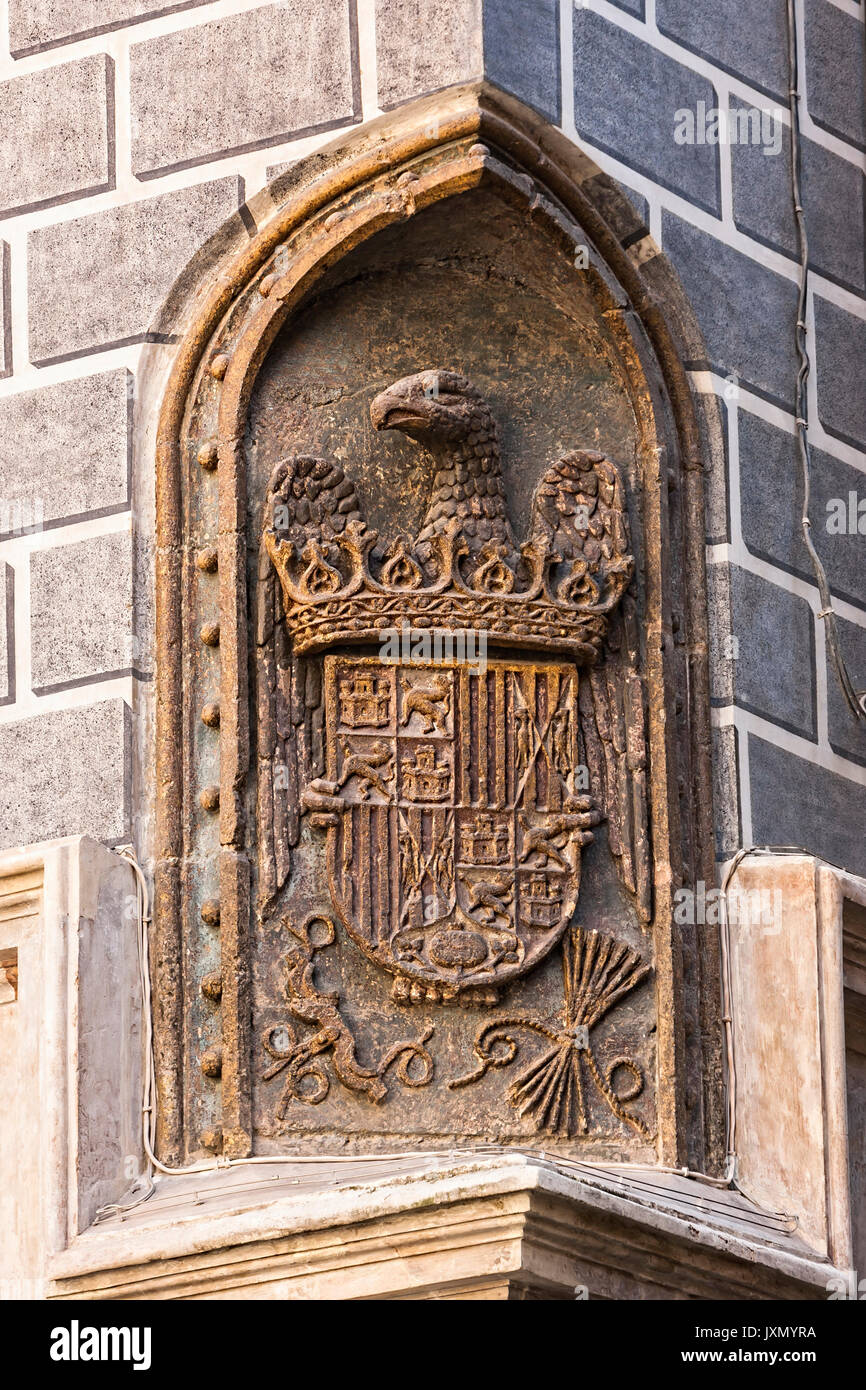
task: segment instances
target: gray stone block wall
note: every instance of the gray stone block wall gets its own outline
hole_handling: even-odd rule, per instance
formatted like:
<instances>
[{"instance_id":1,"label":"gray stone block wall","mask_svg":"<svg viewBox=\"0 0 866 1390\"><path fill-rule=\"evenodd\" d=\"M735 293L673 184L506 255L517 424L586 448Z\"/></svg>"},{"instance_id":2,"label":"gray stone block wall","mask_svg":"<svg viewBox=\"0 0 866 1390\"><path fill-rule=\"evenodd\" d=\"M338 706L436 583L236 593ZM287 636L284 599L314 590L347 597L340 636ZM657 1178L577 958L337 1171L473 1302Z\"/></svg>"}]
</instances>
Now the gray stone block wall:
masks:
<instances>
[{"instance_id":1,"label":"gray stone block wall","mask_svg":"<svg viewBox=\"0 0 866 1390\"><path fill-rule=\"evenodd\" d=\"M132 452L132 374L121 368L0 397L0 496L5 506L5 515L0 515L0 538L23 528L27 516L44 528L127 509L129 502L129 480Z\"/></svg>"},{"instance_id":2,"label":"gray stone block wall","mask_svg":"<svg viewBox=\"0 0 866 1390\"><path fill-rule=\"evenodd\" d=\"M30 558L31 666L32 689L38 693L70 687L133 669L132 624L133 599L131 538L128 530L68 543L61 551L54 547L34 551ZM98 605L91 600L94 593L101 595Z\"/></svg>"},{"instance_id":3,"label":"gray stone block wall","mask_svg":"<svg viewBox=\"0 0 866 1390\"><path fill-rule=\"evenodd\" d=\"M191 258L215 236L214 259L233 239L242 240L248 233L239 215L234 217L235 226L225 226L243 200L242 182L234 175L32 231L28 248L29 342L30 360L37 365L63 360L105 347L143 340L149 332L160 332L154 314Z\"/></svg>"},{"instance_id":4,"label":"gray stone block wall","mask_svg":"<svg viewBox=\"0 0 866 1390\"><path fill-rule=\"evenodd\" d=\"M72 41L107 32L153 17L172 14L204 4L207 0L9 0L9 36L12 57L19 58Z\"/></svg>"},{"instance_id":5,"label":"gray stone block wall","mask_svg":"<svg viewBox=\"0 0 866 1390\"><path fill-rule=\"evenodd\" d=\"M134 44L131 49L132 168L137 177L146 179L170 168L204 163L219 153L237 152L277 144L307 131L344 124L356 115L356 64L348 0L336 0L331 6L314 6L303 23L297 7L271 5Z\"/></svg>"},{"instance_id":6,"label":"gray stone block wall","mask_svg":"<svg viewBox=\"0 0 866 1390\"><path fill-rule=\"evenodd\" d=\"M495 6L485 5L483 13L484 70L490 80L516 95L557 125L561 116L559 0L499 0Z\"/></svg>"},{"instance_id":7,"label":"gray stone block wall","mask_svg":"<svg viewBox=\"0 0 866 1390\"><path fill-rule=\"evenodd\" d=\"M63 202L109 188L114 176L113 65L107 55L99 54L0 83L0 124L3 158L0 168L0 216L50 202Z\"/></svg>"},{"instance_id":8,"label":"gray stone block wall","mask_svg":"<svg viewBox=\"0 0 866 1390\"><path fill-rule=\"evenodd\" d=\"M795 283L678 216L665 211L662 222L663 245L673 262L695 312L707 354L696 354L690 365L710 368L725 376L732 374L758 394L787 407L793 406L797 368L794 332L796 320L797 290Z\"/></svg>"},{"instance_id":9,"label":"gray stone block wall","mask_svg":"<svg viewBox=\"0 0 866 1390\"><path fill-rule=\"evenodd\" d=\"M130 707L120 698L92 704L52 711L0 724L0 765L5 771L0 783L0 824L10 846L69 834L71 828L112 844L124 840L130 826Z\"/></svg>"},{"instance_id":10,"label":"gray stone block wall","mask_svg":"<svg viewBox=\"0 0 866 1390\"><path fill-rule=\"evenodd\" d=\"M594 12L582 8L575 11L573 22L574 66L574 122L578 134L632 168L710 212L718 212L720 200L718 147L707 144L677 145L673 138L676 111L703 103L709 109L716 104L714 87L686 66L657 51Z\"/></svg>"},{"instance_id":11,"label":"gray stone block wall","mask_svg":"<svg viewBox=\"0 0 866 1390\"><path fill-rule=\"evenodd\" d=\"M480 78L483 72L482 0L375 0L375 37L379 106L387 109L418 95L453 84Z\"/></svg>"},{"instance_id":12,"label":"gray stone block wall","mask_svg":"<svg viewBox=\"0 0 866 1390\"><path fill-rule=\"evenodd\" d=\"M701 4L691 0L656 0L656 19L661 33L726 72L743 79L757 90L784 100L787 92L787 45L785 12L786 0L712 0L712 4Z\"/></svg>"},{"instance_id":13,"label":"gray stone block wall","mask_svg":"<svg viewBox=\"0 0 866 1390\"><path fill-rule=\"evenodd\" d=\"M5 561L0 563L0 706L9 703L14 697L14 572Z\"/></svg>"},{"instance_id":14,"label":"gray stone block wall","mask_svg":"<svg viewBox=\"0 0 866 1390\"><path fill-rule=\"evenodd\" d=\"M825 661L820 602L800 534L801 483L795 446L793 321L798 272L785 118L769 143L715 142L706 133L714 111L772 111L786 104L784 0L613 0L270 0L9 0L8 47L0 45L0 757L0 845L86 831L110 842L131 834L133 707L147 708L152 622L149 587L154 352L166 371L197 279L256 230L245 202L269 177L354 125L426 92L486 75L562 128L626 193L637 210L634 235L649 280L660 247L691 301L698 329L684 344L707 454L707 554L710 567L718 854L745 842L794 842L865 872L860 825L866 796L866 738L845 711ZM851 3L804 0L803 187L814 269L807 315L812 350L813 536L824 558L855 683L866 687L866 584L858 506L866 501L866 279L863 250L863 18ZM679 140L684 113L693 120L693 139ZM845 501L845 526L825 524ZM725 657L725 639L738 639L738 658Z\"/></svg>"}]
</instances>

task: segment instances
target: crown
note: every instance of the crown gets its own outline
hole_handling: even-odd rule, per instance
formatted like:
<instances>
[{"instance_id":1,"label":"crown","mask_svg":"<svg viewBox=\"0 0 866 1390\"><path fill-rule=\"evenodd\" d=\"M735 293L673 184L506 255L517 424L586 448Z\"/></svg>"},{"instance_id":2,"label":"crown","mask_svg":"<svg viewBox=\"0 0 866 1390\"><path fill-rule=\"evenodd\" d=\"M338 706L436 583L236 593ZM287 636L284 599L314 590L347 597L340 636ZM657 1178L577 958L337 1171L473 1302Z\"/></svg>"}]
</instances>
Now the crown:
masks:
<instances>
[{"instance_id":1,"label":"crown","mask_svg":"<svg viewBox=\"0 0 866 1390\"><path fill-rule=\"evenodd\" d=\"M628 555L602 553L590 560L581 555L565 562L543 539L525 542L514 558L502 541L490 540L472 555L457 521L425 543L423 559L408 538L400 535L384 549L379 546L379 534L360 521L352 521L328 543L314 538L300 546L266 526L264 544L281 582L287 626L297 655L317 652L343 642L380 642L391 629L485 630L488 641L519 648L548 649L570 653L583 664L597 659L605 642L608 620L632 577L633 559Z\"/></svg>"},{"instance_id":2,"label":"crown","mask_svg":"<svg viewBox=\"0 0 866 1390\"><path fill-rule=\"evenodd\" d=\"M396 381L372 399L369 416L376 430L397 430L428 449L436 465L425 517L415 539L402 535L385 542L367 526L353 481L337 460L295 455L278 465L269 484L263 541L282 586L287 627L297 654L320 651L338 643L382 642L388 630L434 629L449 632L484 631L488 641L517 648L557 650L589 663L601 655L609 617L633 575L624 489L616 466L598 452L574 449L549 466L534 491L527 539L518 546L507 513L497 427L488 403L469 379L454 371L435 368Z\"/></svg>"}]
</instances>

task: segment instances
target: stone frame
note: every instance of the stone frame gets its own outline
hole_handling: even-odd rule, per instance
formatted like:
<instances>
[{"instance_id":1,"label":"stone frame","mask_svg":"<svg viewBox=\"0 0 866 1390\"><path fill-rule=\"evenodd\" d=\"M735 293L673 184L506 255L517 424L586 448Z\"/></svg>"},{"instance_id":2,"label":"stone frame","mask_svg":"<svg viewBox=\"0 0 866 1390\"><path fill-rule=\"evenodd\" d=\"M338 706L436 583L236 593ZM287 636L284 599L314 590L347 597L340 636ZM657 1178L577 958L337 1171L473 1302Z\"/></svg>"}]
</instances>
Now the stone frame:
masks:
<instances>
[{"instance_id":1,"label":"stone frame","mask_svg":"<svg viewBox=\"0 0 866 1390\"><path fill-rule=\"evenodd\" d=\"M251 1152L247 935L250 916L250 864L244 793L249 767L244 422L256 375L280 328L316 281L342 256L381 229L490 179L504 183L572 247L577 233L590 242L601 264L595 282L625 360L633 362L634 404L653 487L645 487L650 778L655 876L654 936L658 1033L659 1161L718 1168L723 1150L718 946L711 936L684 941L673 924L672 898L679 883L715 880L704 543L703 452L680 346L697 338L693 316L674 277L623 195L577 147L526 107L484 83L446 90L386 116L294 167L268 187L271 216L241 254L217 273L177 351L158 425L156 601L157 644L155 900L152 951L159 1110L158 1153L169 1164L208 1144L184 1125L184 1078L194 1065L221 1076L221 1148L228 1157ZM194 758L199 711L193 707L185 671L198 638L220 653L219 745L213 779L202 784ZM199 870L189 854L189 830L201 807L214 813L213 858L219 862L218 879L201 915L219 929L218 959L201 960L188 938L189 883ZM191 553L185 479L216 473L218 522L215 546ZM221 1047L193 1059L190 1013L207 989L188 969L191 954L220 999ZM218 602L209 631L189 632L189 597L196 567L218 571ZM681 548L678 582L673 585L668 565L672 535Z\"/></svg>"}]
</instances>

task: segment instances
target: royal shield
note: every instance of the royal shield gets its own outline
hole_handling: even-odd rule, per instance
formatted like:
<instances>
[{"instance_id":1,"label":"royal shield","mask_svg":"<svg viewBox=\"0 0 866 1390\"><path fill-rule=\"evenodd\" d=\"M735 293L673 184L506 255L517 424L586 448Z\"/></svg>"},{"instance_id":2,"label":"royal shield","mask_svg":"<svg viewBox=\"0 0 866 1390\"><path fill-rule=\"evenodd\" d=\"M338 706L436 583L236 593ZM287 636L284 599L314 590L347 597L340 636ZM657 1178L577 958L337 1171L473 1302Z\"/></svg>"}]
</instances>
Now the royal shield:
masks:
<instances>
[{"instance_id":1,"label":"royal shield","mask_svg":"<svg viewBox=\"0 0 866 1390\"><path fill-rule=\"evenodd\" d=\"M578 670L569 662L492 661L477 665L403 663L330 654L325 660L326 745L328 776L344 806L328 833L329 886L334 906L351 937L369 958L396 976L395 994L405 999L445 1001L461 996L495 998L497 987L535 967L562 936L577 903L588 799L576 787Z\"/></svg>"}]
</instances>

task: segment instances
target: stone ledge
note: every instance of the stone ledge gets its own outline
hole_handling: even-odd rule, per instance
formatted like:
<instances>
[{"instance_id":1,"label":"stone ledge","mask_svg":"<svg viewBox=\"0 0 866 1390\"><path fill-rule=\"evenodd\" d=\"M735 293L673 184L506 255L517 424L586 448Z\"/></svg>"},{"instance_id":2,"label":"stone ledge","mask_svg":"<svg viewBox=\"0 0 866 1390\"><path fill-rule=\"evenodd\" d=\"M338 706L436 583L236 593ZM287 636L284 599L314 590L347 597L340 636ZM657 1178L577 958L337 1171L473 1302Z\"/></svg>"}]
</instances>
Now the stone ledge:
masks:
<instances>
[{"instance_id":1,"label":"stone ledge","mask_svg":"<svg viewBox=\"0 0 866 1390\"><path fill-rule=\"evenodd\" d=\"M586 1287L590 1298L820 1298L837 1271L773 1219L738 1195L652 1169L619 1174L612 1168L573 1175L541 1155L513 1152L492 1157L412 1156L387 1162L359 1158L355 1166L340 1162L341 1181L334 1178L335 1165L284 1163L162 1179L155 1196L122 1219L116 1217L86 1232L52 1262L50 1297L68 1299L233 1298L338 1299L515 1298L574 1299L576 1287ZM266 1181L270 1198L256 1202L248 1185Z\"/></svg>"}]
</instances>

